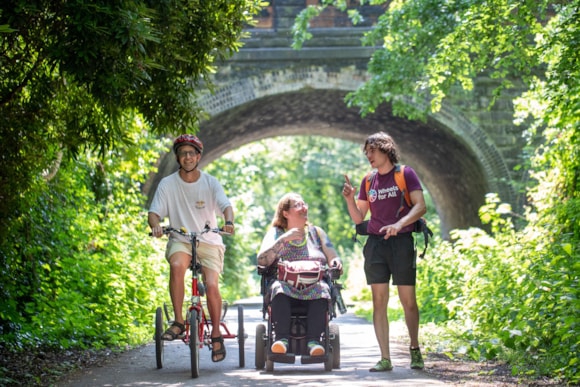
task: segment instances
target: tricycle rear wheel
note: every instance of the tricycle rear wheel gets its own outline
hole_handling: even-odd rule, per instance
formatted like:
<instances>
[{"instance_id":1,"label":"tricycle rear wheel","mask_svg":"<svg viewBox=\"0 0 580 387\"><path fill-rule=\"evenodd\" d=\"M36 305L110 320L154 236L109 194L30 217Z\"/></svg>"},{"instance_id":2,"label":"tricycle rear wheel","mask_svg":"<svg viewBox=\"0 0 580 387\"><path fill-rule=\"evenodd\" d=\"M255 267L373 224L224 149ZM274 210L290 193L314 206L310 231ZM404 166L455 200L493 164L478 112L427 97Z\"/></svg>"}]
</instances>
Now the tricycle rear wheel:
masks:
<instances>
[{"instance_id":1,"label":"tricycle rear wheel","mask_svg":"<svg viewBox=\"0 0 580 387\"><path fill-rule=\"evenodd\" d=\"M239 350L239 368L245 368L245 352L244 348L245 342L244 317L243 312L243 306L238 304L238 330L237 335Z\"/></svg>"},{"instance_id":2,"label":"tricycle rear wheel","mask_svg":"<svg viewBox=\"0 0 580 387\"><path fill-rule=\"evenodd\" d=\"M162 336L164 331L163 318L163 312L161 307L156 308L155 321L155 336L154 334L155 342L156 364L158 369L161 369L163 365L163 352L164 340L162 340Z\"/></svg>"}]
</instances>

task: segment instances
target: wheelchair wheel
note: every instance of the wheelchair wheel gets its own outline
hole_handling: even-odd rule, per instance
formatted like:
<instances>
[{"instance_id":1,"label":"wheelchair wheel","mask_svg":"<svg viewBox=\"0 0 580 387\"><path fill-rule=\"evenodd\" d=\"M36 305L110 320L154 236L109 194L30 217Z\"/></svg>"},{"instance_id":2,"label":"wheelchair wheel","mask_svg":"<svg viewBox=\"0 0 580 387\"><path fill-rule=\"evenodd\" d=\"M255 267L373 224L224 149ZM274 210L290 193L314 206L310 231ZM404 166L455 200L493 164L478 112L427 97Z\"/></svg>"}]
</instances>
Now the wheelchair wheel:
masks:
<instances>
[{"instance_id":1,"label":"wheelchair wheel","mask_svg":"<svg viewBox=\"0 0 580 387\"><path fill-rule=\"evenodd\" d=\"M155 333L154 337L155 341L155 345L156 363L157 369L161 369L163 365L163 352L164 340L162 340L162 336L164 331L163 318L163 312L161 307L156 308L155 321Z\"/></svg>"},{"instance_id":2,"label":"wheelchair wheel","mask_svg":"<svg viewBox=\"0 0 580 387\"><path fill-rule=\"evenodd\" d=\"M197 378L199 375L199 324L198 313L195 309L191 311L190 318L190 333L189 342L191 362L191 368L192 378Z\"/></svg>"},{"instance_id":3,"label":"wheelchair wheel","mask_svg":"<svg viewBox=\"0 0 580 387\"><path fill-rule=\"evenodd\" d=\"M324 368L326 372L328 372L332 371L333 365L333 357L334 359L333 352L333 348L329 346L329 353L328 353L325 361L324 362Z\"/></svg>"},{"instance_id":4,"label":"wheelchair wheel","mask_svg":"<svg viewBox=\"0 0 580 387\"><path fill-rule=\"evenodd\" d=\"M340 345L340 338L339 329L338 325L334 324L329 324L330 339L330 344L332 348L333 359L333 363L332 367L335 369L340 369L341 356Z\"/></svg>"},{"instance_id":5,"label":"wheelchair wheel","mask_svg":"<svg viewBox=\"0 0 580 387\"><path fill-rule=\"evenodd\" d=\"M266 328L264 324L258 324L256 327L256 331L255 354L255 365L256 369L264 369L265 365L266 348L267 342L265 335L266 335Z\"/></svg>"},{"instance_id":6,"label":"wheelchair wheel","mask_svg":"<svg viewBox=\"0 0 580 387\"><path fill-rule=\"evenodd\" d=\"M239 367L244 369L245 365L245 353L244 349L245 341L244 318L243 311L243 306L238 304L238 330L237 334L239 350Z\"/></svg>"}]
</instances>

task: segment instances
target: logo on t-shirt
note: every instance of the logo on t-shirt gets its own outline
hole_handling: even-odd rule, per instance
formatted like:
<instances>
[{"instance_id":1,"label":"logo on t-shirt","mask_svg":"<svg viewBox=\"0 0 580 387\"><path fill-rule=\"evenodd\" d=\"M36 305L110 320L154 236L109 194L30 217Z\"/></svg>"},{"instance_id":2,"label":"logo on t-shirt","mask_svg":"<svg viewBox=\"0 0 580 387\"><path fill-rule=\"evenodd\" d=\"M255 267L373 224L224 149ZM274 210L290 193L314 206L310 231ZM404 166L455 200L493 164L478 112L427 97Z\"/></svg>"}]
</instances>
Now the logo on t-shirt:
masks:
<instances>
[{"instance_id":1,"label":"logo on t-shirt","mask_svg":"<svg viewBox=\"0 0 580 387\"><path fill-rule=\"evenodd\" d=\"M198 201L196 201L195 206L197 209L201 209L205 208L205 202L202 200Z\"/></svg>"},{"instance_id":2,"label":"logo on t-shirt","mask_svg":"<svg viewBox=\"0 0 580 387\"><path fill-rule=\"evenodd\" d=\"M373 189L369 190L368 194L368 198L367 198L369 202L376 202L385 200L389 198L395 198L398 196L399 188L395 185L391 186L393 187L387 188L382 188L378 190Z\"/></svg>"}]
</instances>

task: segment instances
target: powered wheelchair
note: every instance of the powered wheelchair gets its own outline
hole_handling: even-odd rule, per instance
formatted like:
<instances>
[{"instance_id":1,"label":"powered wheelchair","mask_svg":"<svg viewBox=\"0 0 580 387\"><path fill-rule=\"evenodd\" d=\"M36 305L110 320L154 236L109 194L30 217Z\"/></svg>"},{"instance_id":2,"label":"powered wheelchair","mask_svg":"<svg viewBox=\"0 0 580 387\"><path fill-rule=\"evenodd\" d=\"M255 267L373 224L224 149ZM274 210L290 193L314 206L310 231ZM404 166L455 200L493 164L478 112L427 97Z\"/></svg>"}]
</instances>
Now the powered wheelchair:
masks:
<instances>
[{"instance_id":1,"label":"powered wheelchair","mask_svg":"<svg viewBox=\"0 0 580 387\"><path fill-rule=\"evenodd\" d=\"M288 351L284 354L273 353L271 349L275 336L275 328L271 318L271 308L269 300L269 289L271 285L277 278L277 272L276 265L272 265L266 268L259 268L258 272L261 276L261 294L263 298L263 305L262 309L263 319L268 323L256 325L255 369L265 369L267 373L274 371L274 363L294 364L298 355L302 364L324 363L325 372L340 368L340 337L338 325L330 321L337 317L336 309L338 308L341 314L347 313L341 294L342 285L337 281L341 273L336 269L327 267L323 280L327 282L331 291L331 299L327 308L325 328L321 338L320 344L324 347L326 353L322 356L310 356L307 346L306 335L308 321L306 307L292 307L290 333L288 340Z\"/></svg>"}]
</instances>

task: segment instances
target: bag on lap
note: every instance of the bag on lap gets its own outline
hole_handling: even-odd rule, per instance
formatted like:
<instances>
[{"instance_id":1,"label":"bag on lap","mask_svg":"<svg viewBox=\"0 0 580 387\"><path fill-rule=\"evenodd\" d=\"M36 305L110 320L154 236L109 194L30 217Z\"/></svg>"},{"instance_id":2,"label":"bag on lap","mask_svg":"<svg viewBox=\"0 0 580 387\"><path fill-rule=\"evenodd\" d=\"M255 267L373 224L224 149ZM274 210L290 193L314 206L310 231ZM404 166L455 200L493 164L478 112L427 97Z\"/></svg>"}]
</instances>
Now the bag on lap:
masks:
<instances>
[{"instance_id":1,"label":"bag on lap","mask_svg":"<svg viewBox=\"0 0 580 387\"><path fill-rule=\"evenodd\" d=\"M287 283L296 288L303 288L311 285L321 280L324 275L324 267L319 261L307 260L298 260L296 261L284 261L278 262L278 279Z\"/></svg>"}]
</instances>

